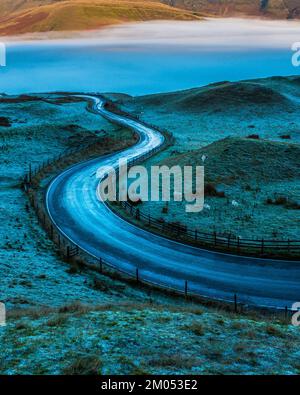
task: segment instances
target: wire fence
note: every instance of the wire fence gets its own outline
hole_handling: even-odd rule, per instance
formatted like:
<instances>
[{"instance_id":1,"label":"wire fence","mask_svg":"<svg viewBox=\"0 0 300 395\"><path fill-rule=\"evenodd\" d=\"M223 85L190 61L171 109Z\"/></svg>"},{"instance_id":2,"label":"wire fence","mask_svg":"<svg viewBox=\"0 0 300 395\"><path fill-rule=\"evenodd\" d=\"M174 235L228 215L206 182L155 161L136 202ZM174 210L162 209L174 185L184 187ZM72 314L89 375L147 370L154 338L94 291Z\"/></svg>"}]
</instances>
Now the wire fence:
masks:
<instances>
[{"instance_id":1,"label":"wire fence","mask_svg":"<svg viewBox=\"0 0 300 395\"><path fill-rule=\"evenodd\" d=\"M223 251L240 254L252 254L261 257L269 258L280 257L288 257L294 259L298 259L300 252L300 240L275 240L263 238L259 240L242 238L231 234L225 235L220 235L215 232L211 233L202 232L197 229L192 229L183 224L177 223L170 223L161 218L157 219L150 215L143 212L136 206L127 201L123 201L118 203L131 217L150 228L158 230L161 234L170 236L170 237L179 241L188 241L193 244Z\"/></svg>"},{"instance_id":2,"label":"wire fence","mask_svg":"<svg viewBox=\"0 0 300 395\"><path fill-rule=\"evenodd\" d=\"M241 314L250 311L272 311L283 315L284 321L288 323L290 320L290 316L296 311L288 306L280 308L273 306L259 306L241 299L237 293L233 292L231 296L223 299L204 295L195 291L199 284L194 281L189 281L185 279L177 280L176 284L170 286L167 281L162 280L157 282L150 278L148 269L144 270L136 265L132 262L131 268L126 270L121 268L117 265L101 257L101 251L99 250L99 256L94 255L83 249L66 235L53 223L45 206L44 199L38 196L38 191L33 192L31 189L27 189L30 202L36 213L40 225L47 233L50 239L57 247L57 251L67 262L72 263L83 262L86 267L100 274L113 275L119 273L122 280L131 281L138 285L145 285L151 288L167 291L172 295L184 296L187 300L192 301L210 304L212 300L216 307L227 308L236 313Z\"/></svg>"},{"instance_id":3,"label":"wire fence","mask_svg":"<svg viewBox=\"0 0 300 395\"><path fill-rule=\"evenodd\" d=\"M183 279L177 281L176 285L171 286L165 281L156 282L149 278L148 270L144 271L133 263L130 270L126 270L122 269L115 264L104 259L100 256L96 256L83 249L60 230L52 220L45 206L45 199L40 189L33 186L34 179L39 177L41 173L47 171L47 168L54 165L64 158L84 150L93 144L89 144L83 147L67 150L49 160L45 161L34 169L30 167L28 173L25 174L23 181L24 190L28 194L29 200L37 215L38 221L48 234L50 239L57 245L58 252L68 261L75 261L81 256L85 256L84 265L97 272L102 274L106 272L120 273L123 279L133 280L137 283L164 290L176 294L183 295L190 300L198 300L202 302L206 301L210 303L213 300L217 305L224 306L224 303L237 313L241 313L246 310L261 308L265 310L283 311L284 318L288 323L289 317L293 310L286 306L283 309L270 306L259 306L240 300L237 293L233 293L231 298L221 299L200 294L195 290L198 284L194 282ZM191 231L184 227L168 224L144 214L137 208L127 202L122 202L122 207L134 217L145 222L152 227L158 227L159 231L174 233L179 237L183 234L187 234L191 236ZM129 166L146 159L163 148L169 142L165 141L162 145L152 150L138 158L131 161ZM211 235L196 232L193 239L200 240L205 235L211 238ZM228 239L225 241L216 236L213 243L225 243L228 247ZM229 241L229 246L233 246L232 241ZM239 248L244 245L240 243Z\"/></svg>"},{"instance_id":4,"label":"wire fence","mask_svg":"<svg viewBox=\"0 0 300 395\"><path fill-rule=\"evenodd\" d=\"M25 191L32 186L32 182L34 178L36 178L38 174L42 173L44 171L49 167L56 166L54 165L58 163L65 158L79 153L90 148L94 148L95 142L81 145L79 149L78 147L75 148L70 148L63 151L63 152L48 159L35 166L30 163L27 171L24 176L23 180L23 186Z\"/></svg>"},{"instance_id":5,"label":"wire fence","mask_svg":"<svg viewBox=\"0 0 300 395\"><path fill-rule=\"evenodd\" d=\"M175 223L170 223L161 218L156 218L148 214L144 213L137 207L128 202L119 202L122 208L136 220L150 228L156 229L161 233L179 241L186 241L198 246L238 254L253 255L258 257L271 258L283 258L297 260L300 256L300 240L282 239L283 240L262 238L260 239L253 239L243 238L230 233L226 235L215 232L210 233L201 231L198 229L193 229L183 224ZM158 131L167 134L169 141L169 145L172 142L173 138L166 130L162 130L156 126L142 121L136 116L129 114L122 110L118 110L119 114L135 120L144 125ZM139 157L128 162L128 168L142 162L149 158L163 148L160 146ZM107 104L110 110L116 109L115 103L108 101ZM164 147L164 143L161 145Z\"/></svg>"}]
</instances>

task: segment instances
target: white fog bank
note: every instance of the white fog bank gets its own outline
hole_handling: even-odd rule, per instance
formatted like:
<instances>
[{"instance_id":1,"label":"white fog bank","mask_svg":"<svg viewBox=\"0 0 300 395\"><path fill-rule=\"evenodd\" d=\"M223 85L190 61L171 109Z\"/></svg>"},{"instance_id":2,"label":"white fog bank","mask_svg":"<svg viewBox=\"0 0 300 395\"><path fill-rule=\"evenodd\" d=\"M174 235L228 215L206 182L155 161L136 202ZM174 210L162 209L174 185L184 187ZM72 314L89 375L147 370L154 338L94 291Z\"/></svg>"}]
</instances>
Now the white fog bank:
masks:
<instances>
[{"instance_id":1,"label":"white fog bank","mask_svg":"<svg viewBox=\"0 0 300 395\"><path fill-rule=\"evenodd\" d=\"M29 34L16 37L5 37L1 40L13 44L19 44L25 41L37 42L42 40L43 46L48 39L53 45L53 42L71 45L83 44L111 46L141 45L146 46L150 45L202 47L208 49L217 47L234 49L247 48L282 48L291 47L292 43L300 41L300 21L277 21L246 19L239 19L230 18L226 19L208 19L204 21L195 21L191 22L173 21L150 22L127 24L120 25L107 28L96 31L82 32L61 32Z\"/></svg>"}]
</instances>

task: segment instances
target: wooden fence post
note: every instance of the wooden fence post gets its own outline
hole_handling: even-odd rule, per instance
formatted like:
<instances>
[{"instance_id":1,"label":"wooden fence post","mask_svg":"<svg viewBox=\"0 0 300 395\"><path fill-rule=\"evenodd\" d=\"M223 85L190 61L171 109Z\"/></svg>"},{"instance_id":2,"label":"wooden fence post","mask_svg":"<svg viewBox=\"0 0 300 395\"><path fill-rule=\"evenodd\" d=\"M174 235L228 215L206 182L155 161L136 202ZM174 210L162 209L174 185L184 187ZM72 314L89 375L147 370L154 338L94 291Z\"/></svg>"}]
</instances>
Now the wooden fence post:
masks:
<instances>
[{"instance_id":1,"label":"wooden fence post","mask_svg":"<svg viewBox=\"0 0 300 395\"><path fill-rule=\"evenodd\" d=\"M139 281L139 270L140 269L136 268L136 278L137 284Z\"/></svg>"},{"instance_id":2,"label":"wooden fence post","mask_svg":"<svg viewBox=\"0 0 300 395\"><path fill-rule=\"evenodd\" d=\"M235 292L234 297L234 310L236 314L237 312L237 295Z\"/></svg>"},{"instance_id":3,"label":"wooden fence post","mask_svg":"<svg viewBox=\"0 0 300 395\"><path fill-rule=\"evenodd\" d=\"M189 281L185 280L185 298L187 298L188 294L188 282Z\"/></svg>"},{"instance_id":4,"label":"wooden fence post","mask_svg":"<svg viewBox=\"0 0 300 395\"><path fill-rule=\"evenodd\" d=\"M67 257L69 260L70 256L70 248L71 247L67 246Z\"/></svg>"},{"instance_id":5,"label":"wooden fence post","mask_svg":"<svg viewBox=\"0 0 300 395\"><path fill-rule=\"evenodd\" d=\"M103 262L101 257L100 256L99 265L100 273L103 273Z\"/></svg>"},{"instance_id":6,"label":"wooden fence post","mask_svg":"<svg viewBox=\"0 0 300 395\"><path fill-rule=\"evenodd\" d=\"M287 323L288 312L288 308L289 307L285 306L285 320Z\"/></svg>"},{"instance_id":7,"label":"wooden fence post","mask_svg":"<svg viewBox=\"0 0 300 395\"><path fill-rule=\"evenodd\" d=\"M261 254L265 253L264 252L264 239L262 239L261 242Z\"/></svg>"},{"instance_id":8,"label":"wooden fence post","mask_svg":"<svg viewBox=\"0 0 300 395\"><path fill-rule=\"evenodd\" d=\"M30 162L29 164L29 183L33 182L32 181L32 167Z\"/></svg>"},{"instance_id":9,"label":"wooden fence post","mask_svg":"<svg viewBox=\"0 0 300 395\"><path fill-rule=\"evenodd\" d=\"M228 238L228 246L227 246L229 250L230 248L230 247L231 233L230 235L229 233Z\"/></svg>"}]
</instances>

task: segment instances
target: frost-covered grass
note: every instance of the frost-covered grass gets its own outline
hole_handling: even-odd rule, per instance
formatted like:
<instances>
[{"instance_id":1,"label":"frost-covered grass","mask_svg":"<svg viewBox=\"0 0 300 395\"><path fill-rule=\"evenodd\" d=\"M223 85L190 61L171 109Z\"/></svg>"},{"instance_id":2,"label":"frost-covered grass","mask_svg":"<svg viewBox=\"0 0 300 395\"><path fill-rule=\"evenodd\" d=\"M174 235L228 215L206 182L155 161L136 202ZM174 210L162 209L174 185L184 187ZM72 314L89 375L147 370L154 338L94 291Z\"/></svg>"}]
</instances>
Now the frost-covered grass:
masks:
<instances>
[{"instance_id":1,"label":"frost-covered grass","mask_svg":"<svg viewBox=\"0 0 300 395\"><path fill-rule=\"evenodd\" d=\"M250 318L237 316L232 313L226 313L193 306L188 303L179 306L174 303L170 304L142 303L137 301L132 303L116 304L117 303L88 306L77 304L62 307L58 310L27 313L27 317L12 317L7 327L0 330L1 348L0 352L1 366L1 373L10 374L139 374L143 373L162 374L299 374L299 352L298 347L300 336L299 329L277 322L260 322Z\"/></svg>"},{"instance_id":2,"label":"frost-covered grass","mask_svg":"<svg viewBox=\"0 0 300 395\"><path fill-rule=\"evenodd\" d=\"M4 103L0 102L0 114L11 119L12 127L0 127L0 145L8 148L0 150L1 172L0 203L0 254L1 272L6 274L2 278L0 284L1 301L5 302L8 308L16 307L41 306L55 306L79 299L88 302L112 300L113 296L103 295L91 287L89 283L89 276L71 275L67 273L69 267L56 256L53 245L38 224L35 213L30 209L28 199L20 188L21 180L30 162L34 166L62 152L71 147L81 146L83 142L89 142L96 138L107 138L112 135L130 139L131 133L114 127L101 118L86 111L84 102L59 104L37 101L10 103Z\"/></svg>"},{"instance_id":3,"label":"frost-covered grass","mask_svg":"<svg viewBox=\"0 0 300 395\"><path fill-rule=\"evenodd\" d=\"M26 374L175 373L245 374L262 373L299 373L299 330L287 325L273 317L236 315L181 299L90 271L79 266L70 266L55 253L55 247L38 224L35 213L29 208L27 198L20 188L20 178L29 163L37 164L69 148L79 146L96 138L104 143L106 138L115 138L123 143L132 137L131 133L114 127L101 118L86 111L84 103L50 103L39 100L31 102L0 103L0 116L9 118L12 122L12 127L0 127L1 144L7 147L0 152L1 162L0 214L1 228L0 234L1 300L5 302L8 309L7 327L0 327L0 374Z\"/></svg>"},{"instance_id":4,"label":"frost-covered grass","mask_svg":"<svg viewBox=\"0 0 300 395\"><path fill-rule=\"evenodd\" d=\"M284 78L277 77L238 83L221 83L186 91L132 98L115 96L123 108L136 114L142 119L169 130L175 136L175 144L161 154L148 161L148 165L152 164L205 166L205 182L211 184L218 190L224 192L225 198L214 197L206 194L205 201L205 209L200 213L193 214L185 212L185 203L171 202L167 205L163 202L145 202L139 207L145 212L169 222L178 222L205 232L231 233L244 238L257 238L300 239L299 212L296 205L300 203L300 165L298 152L300 148L300 79L296 77ZM276 200L277 197L285 197L294 204L288 205L268 204L269 199ZM233 201L239 203L234 206Z\"/></svg>"}]
</instances>

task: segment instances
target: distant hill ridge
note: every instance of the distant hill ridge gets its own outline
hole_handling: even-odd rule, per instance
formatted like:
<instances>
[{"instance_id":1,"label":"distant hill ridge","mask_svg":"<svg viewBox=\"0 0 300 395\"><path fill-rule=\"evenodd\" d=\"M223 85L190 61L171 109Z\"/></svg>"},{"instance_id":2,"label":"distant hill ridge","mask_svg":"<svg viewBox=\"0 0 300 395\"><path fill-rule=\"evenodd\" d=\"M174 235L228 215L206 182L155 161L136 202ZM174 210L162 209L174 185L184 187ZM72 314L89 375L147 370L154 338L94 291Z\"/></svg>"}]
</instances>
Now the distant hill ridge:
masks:
<instances>
[{"instance_id":1,"label":"distant hill ridge","mask_svg":"<svg viewBox=\"0 0 300 395\"><path fill-rule=\"evenodd\" d=\"M96 29L109 25L130 22L154 20L199 20L203 16L228 17L232 16L247 17L262 17L282 19L289 19L300 18L300 0L0 0L0 35L13 35L25 33L57 31L76 31Z\"/></svg>"},{"instance_id":2,"label":"distant hill ridge","mask_svg":"<svg viewBox=\"0 0 300 395\"><path fill-rule=\"evenodd\" d=\"M105 26L129 22L156 20L196 20L200 18L192 12L172 7L155 0L43 0L0 0L0 35L13 35L25 33L60 31L76 31L98 29Z\"/></svg>"},{"instance_id":3,"label":"distant hill ridge","mask_svg":"<svg viewBox=\"0 0 300 395\"><path fill-rule=\"evenodd\" d=\"M160 0L164 3L176 7L202 13L205 15L229 17L232 16L253 16L283 19L289 19L300 18L300 0Z\"/></svg>"},{"instance_id":4,"label":"distant hill ridge","mask_svg":"<svg viewBox=\"0 0 300 395\"><path fill-rule=\"evenodd\" d=\"M175 111L186 113L198 113L210 111L218 112L221 107L223 114L227 111L232 114L242 106L249 109L253 108L256 109L261 107L261 110L274 106L279 110L278 108L288 111L293 104L288 98L272 87L277 79L274 77L262 82L258 80L235 82L221 82L208 85L203 87L190 89L168 93L164 93L128 98L124 101L130 104L130 102L138 103L142 106L150 106L153 108L158 107L170 113ZM293 88L297 88L300 80L297 76L296 77L283 78L284 84L290 84Z\"/></svg>"}]
</instances>

